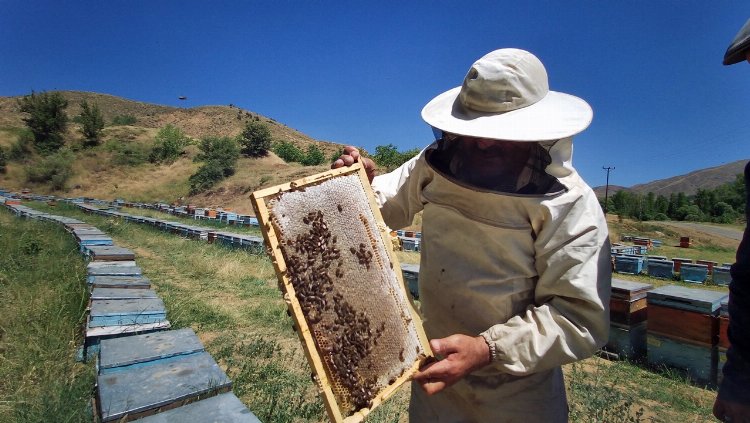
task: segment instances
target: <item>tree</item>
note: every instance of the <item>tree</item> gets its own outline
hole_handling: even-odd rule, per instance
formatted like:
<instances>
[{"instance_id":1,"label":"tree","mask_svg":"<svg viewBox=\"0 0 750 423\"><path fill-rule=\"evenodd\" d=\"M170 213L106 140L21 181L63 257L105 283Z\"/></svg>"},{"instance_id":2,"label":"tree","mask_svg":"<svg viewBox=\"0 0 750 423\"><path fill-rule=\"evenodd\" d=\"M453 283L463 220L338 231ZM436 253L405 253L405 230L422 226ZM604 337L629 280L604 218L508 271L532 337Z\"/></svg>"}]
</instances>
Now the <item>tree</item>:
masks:
<instances>
[{"instance_id":1,"label":"tree","mask_svg":"<svg viewBox=\"0 0 750 423\"><path fill-rule=\"evenodd\" d=\"M390 144L383 146L378 146L375 148L375 152L372 156L373 161L379 166L384 167L388 171L392 170L401 165L419 153L420 149L416 148L400 152L397 150L396 146L392 144Z\"/></svg>"},{"instance_id":2,"label":"tree","mask_svg":"<svg viewBox=\"0 0 750 423\"><path fill-rule=\"evenodd\" d=\"M317 146L313 144L309 144L304 158L301 163L306 166L314 166L322 164L325 162L325 157L321 150Z\"/></svg>"},{"instance_id":3,"label":"tree","mask_svg":"<svg viewBox=\"0 0 750 423\"><path fill-rule=\"evenodd\" d=\"M246 124L244 129L238 138L238 141L241 146L241 153L250 157L262 157L267 155L271 147L272 140L270 130L264 123L256 121L248 121Z\"/></svg>"},{"instance_id":4,"label":"tree","mask_svg":"<svg viewBox=\"0 0 750 423\"><path fill-rule=\"evenodd\" d=\"M286 162L290 163L294 162L301 163L305 159L305 155L301 149L291 142L283 141L279 141L274 144L273 150L276 155L280 158Z\"/></svg>"},{"instance_id":5,"label":"tree","mask_svg":"<svg viewBox=\"0 0 750 423\"><path fill-rule=\"evenodd\" d=\"M20 111L29 115L29 116L23 119L32 132L34 137L34 143L36 150L44 154L49 154L58 150L64 145L63 134L67 127L68 118L65 112L68 102L63 98L61 94L56 92L52 93L43 92L38 94L32 91L32 93L18 100Z\"/></svg>"},{"instance_id":6,"label":"tree","mask_svg":"<svg viewBox=\"0 0 750 423\"><path fill-rule=\"evenodd\" d=\"M149 158L150 162L158 163L162 162L167 163L173 163L182 153L184 149L190 142L187 136L178 128L171 125L165 125L157 134L155 138L155 143Z\"/></svg>"},{"instance_id":7,"label":"tree","mask_svg":"<svg viewBox=\"0 0 750 423\"><path fill-rule=\"evenodd\" d=\"M375 152L372 156L373 161L379 166L386 168L387 170L391 170L399 165L400 155L395 145L392 144L376 146Z\"/></svg>"},{"instance_id":8,"label":"tree","mask_svg":"<svg viewBox=\"0 0 750 423\"><path fill-rule=\"evenodd\" d=\"M53 189L60 190L64 189L66 183L73 174L72 166L74 159L74 155L70 150L63 148L56 152L33 164L26 167L27 181L37 183L49 183Z\"/></svg>"},{"instance_id":9,"label":"tree","mask_svg":"<svg viewBox=\"0 0 750 423\"><path fill-rule=\"evenodd\" d=\"M82 126L81 131L84 137L84 146L97 146L100 142L100 136L105 124L103 116L97 105L89 106L88 102L85 100L80 103L81 109L78 120Z\"/></svg>"},{"instance_id":10,"label":"tree","mask_svg":"<svg viewBox=\"0 0 750 423\"><path fill-rule=\"evenodd\" d=\"M215 160L224 163L229 168L233 168L236 161L239 157L239 147L234 139L227 137L207 137L202 139L198 146L200 153L195 157L194 161L208 161Z\"/></svg>"},{"instance_id":11,"label":"tree","mask_svg":"<svg viewBox=\"0 0 750 423\"><path fill-rule=\"evenodd\" d=\"M204 161L203 165L189 178L191 195L193 195L207 190L223 179L234 174L236 161L239 157L239 147L234 139L227 137L208 137L201 140L199 146L200 152L193 161Z\"/></svg>"}]
</instances>

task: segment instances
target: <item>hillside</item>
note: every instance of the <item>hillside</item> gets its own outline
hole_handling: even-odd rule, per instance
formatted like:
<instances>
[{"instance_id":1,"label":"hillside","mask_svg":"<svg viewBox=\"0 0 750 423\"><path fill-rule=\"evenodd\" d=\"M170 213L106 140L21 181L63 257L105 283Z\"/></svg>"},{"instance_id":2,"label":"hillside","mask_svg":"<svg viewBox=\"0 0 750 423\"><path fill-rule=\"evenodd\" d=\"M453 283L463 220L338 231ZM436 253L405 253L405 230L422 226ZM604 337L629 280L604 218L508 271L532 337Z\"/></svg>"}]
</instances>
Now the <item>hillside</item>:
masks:
<instances>
[{"instance_id":1,"label":"hillside","mask_svg":"<svg viewBox=\"0 0 750 423\"><path fill-rule=\"evenodd\" d=\"M66 192L54 194L69 196L88 196L107 199L120 197L141 201L189 202L207 206L226 206L242 212L251 212L248 195L258 188L270 186L323 170L328 166L304 167L295 163L287 164L272 153L267 157L258 159L242 158L238 161L236 174L217 185L210 191L194 197L188 197L188 178L200 165L191 161L197 152L197 147L189 146L184 156L171 165L157 165L146 162L135 166L117 165L115 157L121 147L149 149L158 130L168 124L176 126L195 141L206 136L234 136L240 133L246 122L252 119L266 123L274 140L293 142L303 150L312 142L328 157L343 147L338 144L317 140L262 115L230 105L182 108L143 103L105 94L71 91L60 91L68 101L67 114L70 119L80 113L80 104L83 100L98 106L108 124L117 116L133 116L137 121L132 125L108 126L103 130L102 145L91 149L79 149L81 137L77 124L70 122L65 144L74 150L74 175L68 182ZM18 104L18 97L0 97L0 145L7 149L15 142L25 126ZM48 187L27 182L24 167L30 163L9 162L7 174L0 176L0 186L11 189L29 188L39 193L52 193ZM38 161L39 157L31 157L30 162Z\"/></svg>"},{"instance_id":2,"label":"hillside","mask_svg":"<svg viewBox=\"0 0 750 423\"><path fill-rule=\"evenodd\" d=\"M712 189L735 180L736 175L741 174L748 159L744 159L723 165L694 171L686 174L658 180L643 184L635 185L631 187L623 187L610 185L609 190L609 196L622 189L638 193L644 194L651 192L657 195L663 195L667 197L672 193L683 192L688 195L694 194L700 189ZM605 186L600 186L593 189L599 197L604 197L605 193Z\"/></svg>"}]
</instances>

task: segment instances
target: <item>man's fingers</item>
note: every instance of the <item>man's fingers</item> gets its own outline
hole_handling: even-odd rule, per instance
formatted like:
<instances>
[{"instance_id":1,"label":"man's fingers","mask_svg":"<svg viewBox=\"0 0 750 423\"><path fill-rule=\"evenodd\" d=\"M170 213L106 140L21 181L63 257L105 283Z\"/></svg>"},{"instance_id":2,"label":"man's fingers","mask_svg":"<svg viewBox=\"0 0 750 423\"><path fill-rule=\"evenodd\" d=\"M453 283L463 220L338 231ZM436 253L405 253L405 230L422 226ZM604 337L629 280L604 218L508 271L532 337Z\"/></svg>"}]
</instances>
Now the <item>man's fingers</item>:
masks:
<instances>
[{"instance_id":1,"label":"man's fingers","mask_svg":"<svg viewBox=\"0 0 750 423\"><path fill-rule=\"evenodd\" d=\"M452 353L457 352L455 338L453 338L457 335L453 335L446 338L434 339L430 340L430 345L434 353L438 355L446 356Z\"/></svg>"},{"instance_id":2,"label":"man's fingers","mask_svg":"<svg viewBox=\"0 0 750 423\"><path fill-rule=\"evenodd\" d=\"M432 379L443 379L451 373L449 371L452 364L445 360L444 360L432 363L426 366L413 376L413 379L419 381L424 381Z\"/></svg>"},{"instance_id":3,"label":"man's fingers","mask_svg":"<svg viewBox=\"0 0 750 423\"><path fill-rule=\"evenodd\" d=\"M343 160L340 158L339 158L332 163L331 168L334 169L342 167L345 165Z\"/></svg>"},{"instance_id":4,"label":"man's fingers","mask_svg":"<svg viewBox=\"0 0 750 423\"><path fill-rule=\"evenodd\" d=\"M420 384L422 388L428 395L432 395L437 393L441 391L447 387L447 383L443 381L432 381L428 380Z\"/></svg>"},{"instance_id":5,"label":"man's fingers","mask_svg":"<svg viewBox=\"0 0 750 423\"><path fill-rule=\"evenodd\" d=\"M353 155L357 158L360 156L359 152L357 148L353 146L345 146L343 150L343 154L348 155Z\"/></svg>"},{"instance_id":6,"label":"man's fingers","mask_svg":"<svg viewBox=\"0 0 750 423\"><path fill-rule=\"evenodd\" d=\"M356 161L356 160L353 156L349 155L345 155L340 157L340 159L344 161L345 166L349 166L353 165Z\"/></svg>"}]
</instances>

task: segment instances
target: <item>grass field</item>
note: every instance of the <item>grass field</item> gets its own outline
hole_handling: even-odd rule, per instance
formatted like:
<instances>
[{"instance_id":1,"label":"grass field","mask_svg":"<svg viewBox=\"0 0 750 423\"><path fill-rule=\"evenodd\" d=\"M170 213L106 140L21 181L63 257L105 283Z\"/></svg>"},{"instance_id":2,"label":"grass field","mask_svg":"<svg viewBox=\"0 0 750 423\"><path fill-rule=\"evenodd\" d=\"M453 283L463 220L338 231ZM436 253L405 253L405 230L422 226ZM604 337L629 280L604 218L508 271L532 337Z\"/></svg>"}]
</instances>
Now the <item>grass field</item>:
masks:
<instances>
[{"instance_id":1,"label":"grass field","mask_svg":"<svg viewBox=\"0 0 750 423\"><path fill-rule=\"evenodd\" d=\"M93 391L94 381L94 369L92 364L82 364L75 361L76 347L80 342L80 331L87 299L85 283L85 266L74 239L60 226L50 223L19 220L3 209L0 213L0 316L0 423L29 422L82 422L92 420L87 407Z\"/></svg>"},{"instance_id":2,"label":"grass field","mask_svg":"<svg viewBox=\"0 0 750 423\"><path fill-rule=\"evenodd\" d=\"M264 422L324 421L325 415L300 344L287 315L270 261L265 257L212 244L184 239L149 227L86 214L64 203L54 207L35 202L32 207L56 214L74 217L92 224L111 235L117 245L135 250L137 262L165 302L169 318L175 328L191 327L234 382L234 392ZM632 421L695 422L709 421L714 392L687 384L675 373L648 370L634 363L608 361L595 357L564 367L568 385L572 422L628 422ZM368 418L368 422L407 422L409 386L404 386L397 395ZM46 233L53 230L39 223L29 222L26 230ZM405 263L418 261L418 253L401 252L398 258ZM70 267L80 266L80 258L71 253ZM2 212L3 222L14 222L14 218ZM24 400L37 402L38 398L31 397Z\"/></svg>"}]
</instances>

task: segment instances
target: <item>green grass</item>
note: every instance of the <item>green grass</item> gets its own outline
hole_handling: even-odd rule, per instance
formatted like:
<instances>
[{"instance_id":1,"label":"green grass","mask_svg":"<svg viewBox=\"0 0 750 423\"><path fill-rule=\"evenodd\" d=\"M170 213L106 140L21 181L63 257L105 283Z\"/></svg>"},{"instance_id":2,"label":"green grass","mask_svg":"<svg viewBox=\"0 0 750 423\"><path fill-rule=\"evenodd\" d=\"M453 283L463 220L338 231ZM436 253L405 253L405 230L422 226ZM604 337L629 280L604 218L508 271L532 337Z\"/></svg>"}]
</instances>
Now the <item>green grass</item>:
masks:
<instances>
[{"instance_id":1,"label":"green grass","mask_svg":"<svg viewBox=\"0 0 750 423\"><path fill-rule=\"evenodd\" d=\"M605 422L700 422L711 421L711 412L715 392L690 385L684 377L677 372L668 369L648 370L637 364L625 361L610 362L600 358L591 358L580 362L566 365L565 370L570 406L570 421L586 423Z\"/></svg>"},{"instance_id":2,"label":"green grass","mask_svg":"<svg viewBox=\"0 0 750 423\"><path fill-rule=\"evenodd\" d=\"M58 224L21 220L3 209L0 213L0 318L0 422L79 422L92 420L87 406L93 391L95 371L92 365L75 362L76 346L81 343L80 330L87 301L84 263L73 238Z\"/></svg>"}]
</instances>

